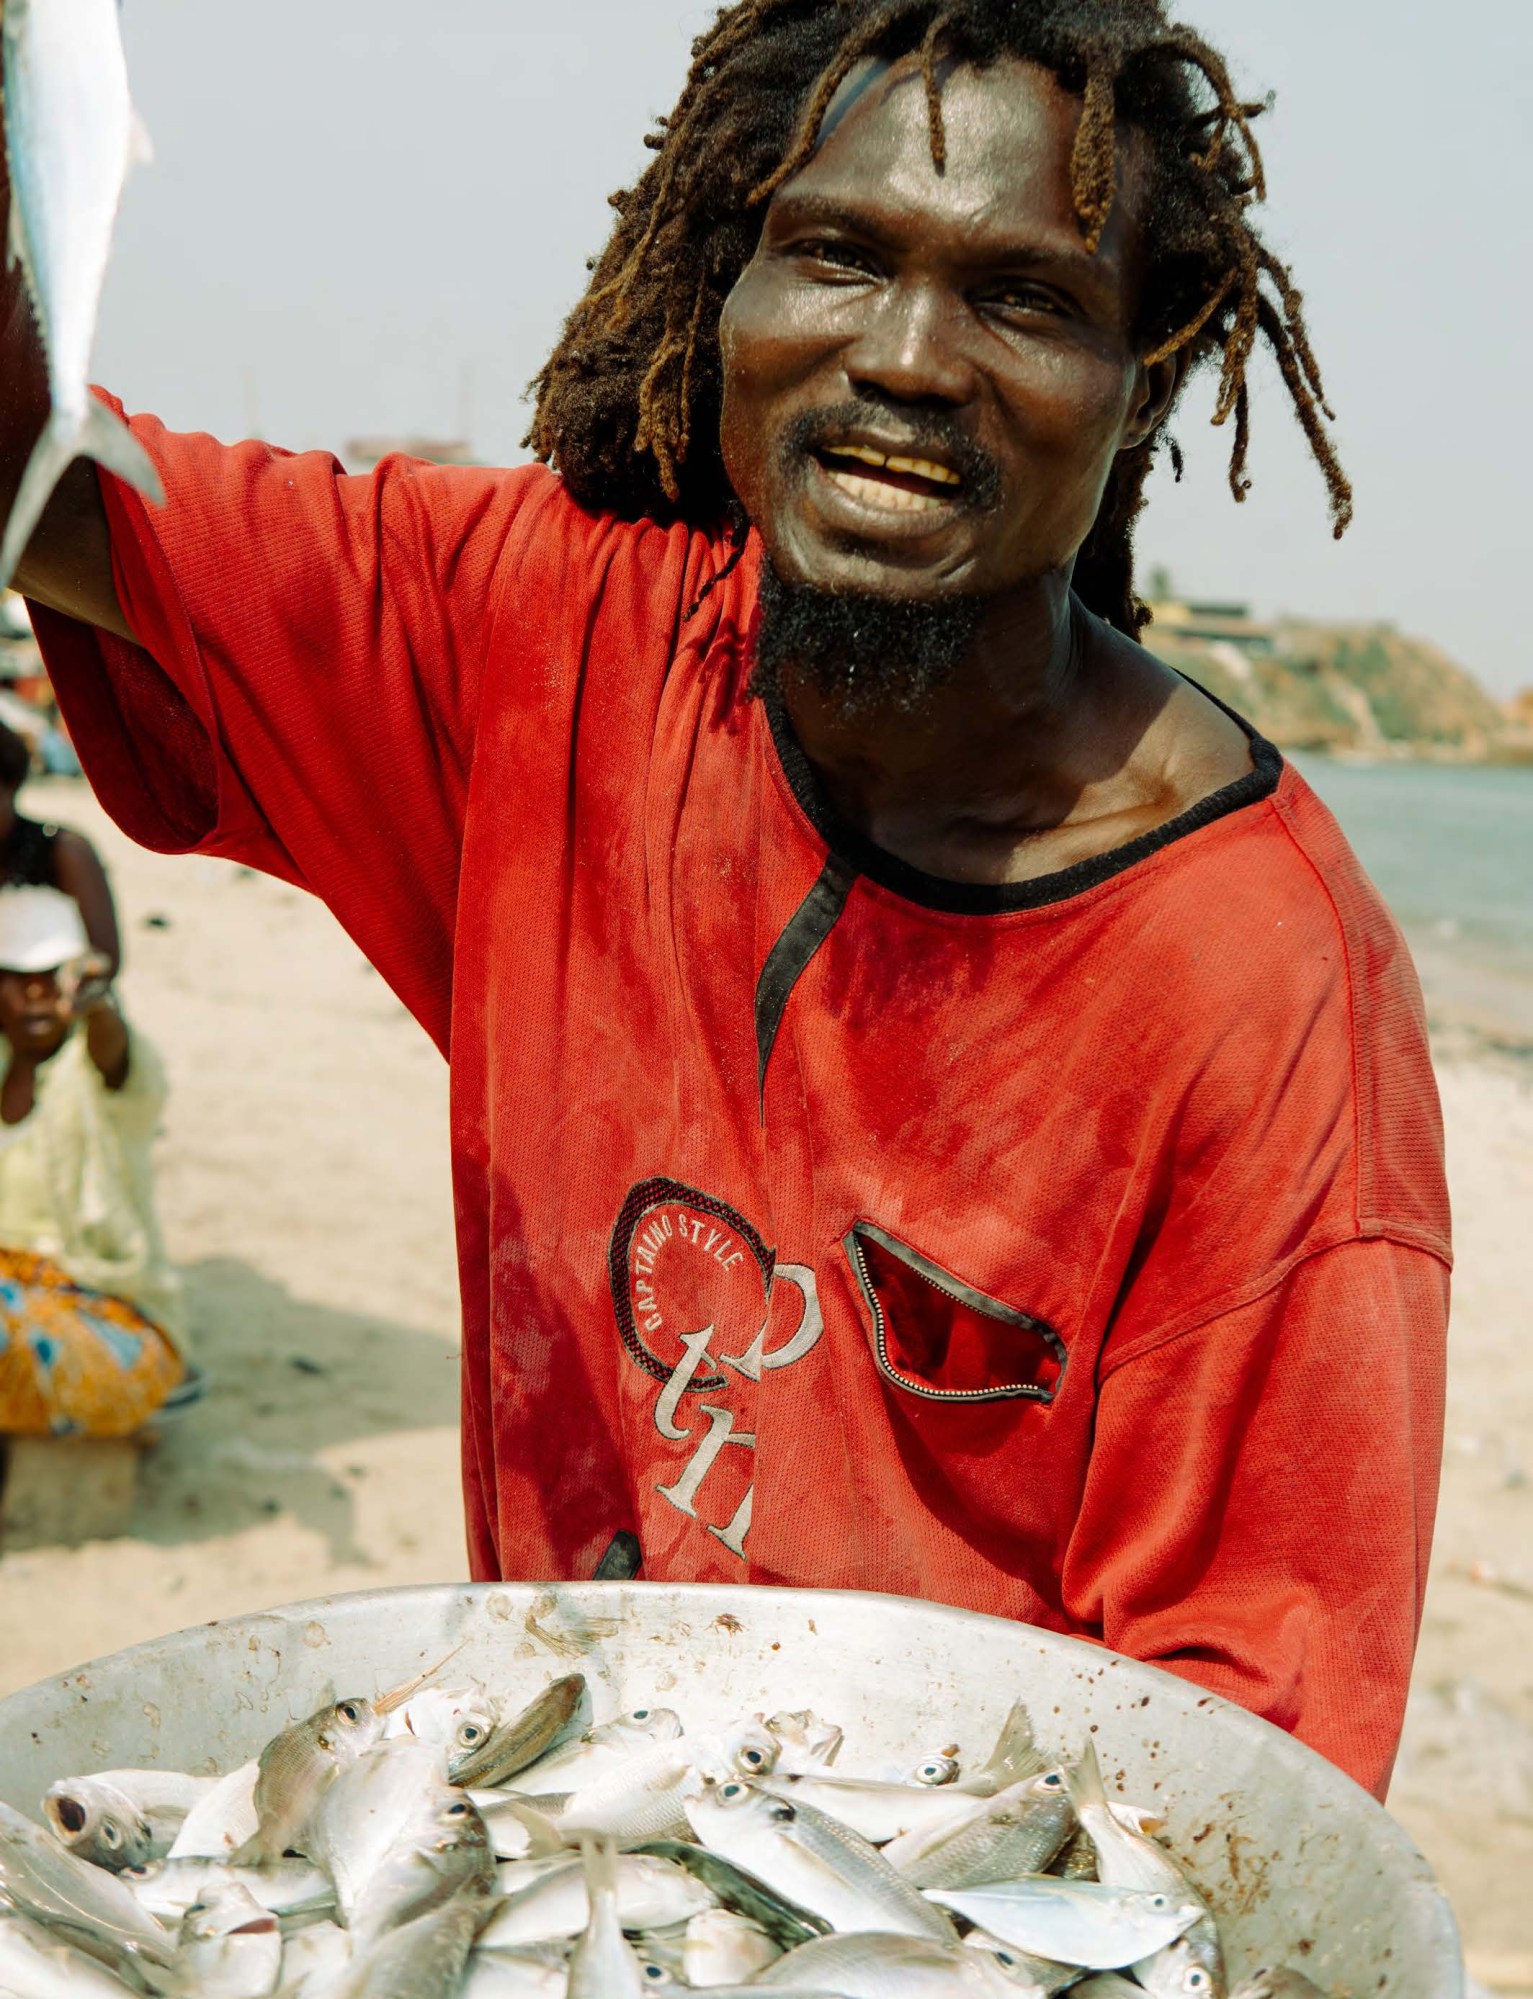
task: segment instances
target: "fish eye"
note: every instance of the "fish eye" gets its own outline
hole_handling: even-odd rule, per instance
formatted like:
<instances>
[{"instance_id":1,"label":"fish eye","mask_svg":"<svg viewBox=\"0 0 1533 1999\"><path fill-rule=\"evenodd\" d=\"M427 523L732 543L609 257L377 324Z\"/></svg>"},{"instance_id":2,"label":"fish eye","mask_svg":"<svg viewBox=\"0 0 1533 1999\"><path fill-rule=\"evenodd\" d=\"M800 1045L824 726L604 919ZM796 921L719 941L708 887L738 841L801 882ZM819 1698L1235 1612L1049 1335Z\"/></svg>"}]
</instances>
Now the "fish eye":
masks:
<instances>
[{"instance_id":1,"label":"fish eye","mask_svg":"<svg viewBox=\"0 0 1533 1999\"><path fill-rule=\"evenodd\" d=\"M463 1746L470 1747L476 1745L482 1738L483 1732L478 1724L470 1722L464 1724L459 1731L459 1739Z\"/></svg>"},{"instance_id":2,"label":"fish eye","mask_svg":"<svg viewBox=\"0 0 1533 1999\"><path fill-rule=\"evenodd\" d=\"M747 1748L742 1751L742 1760L752 1768L758 1768L764 1760L763 1753L757 1748Z\"/></svg>"},{"instance_id":3,"label":"fish eye","mask_svg":"<svg viewBox=\"0 0 1533 1999\"><path fill-rule=\"evenodd\" d=\"M361 1719L361 1708L359 1703L354 1701L348 1701L337 1704L336 1713L342 1718L350 1722L355 1723Z\"/></svg>"},{"instance_id":4,"label":"fish eye","mask_svg":"<svg viewBox=\"0 0 1533 1999\"><path fill-rule=\"evenodd\" d=\"M721 1789L720 1793L721 1797L732 1800L737 1799L746 1795L748 1787L739 1783L731 1782L725 1784Z\"/></svg>"},{"instance_id":5,"label":"fish eye","mask_svg":"<svg viewBox=\"0 0 1533 1999\"><path fill-rule=\"evenodd\" d=\"M1157 1893L1153 1898L1152 1907L1158 1911L1166 1909L1169 1905L1168 1898L1163 1894Z\"/></svg>"},{"instance_id":6,"label":"fish eye","mask_svg":"<svg viewBox=\"0 0 1533 1999\"><path fill-rule=\"evenodd\" d=\"M1044 1787L1057 1789L1062 1788L1063 1782L1062 1776L1056 1772L1051 1772L1044 1777L1042 1781Z\"/></svg>"},{"instance_id":7,"label":"fish eye","mask_svg":"<svg viewBox=\"0 0 1533 1999\"><path fill-rule=\"evenodd\" d=\"M101 1835L106 1845L114 1849L120 1847L123 1842L123 1836L119 1827L111 1819L103 1819L100 1826Z\"/></svg>"},{"instance_id":8,"label":"fish eye","mask_svg":"<svg viewBox=\"0 0 1533 1999\"><path fill-rule=\"evenodd\" d=\"M631 1719L637 1722L646 1722L650 1717L651 1711L648 1708L632 1711Z\"/></svg>"},{"instance_id":9,"label":"fish eye","mask_svg":"<svg viewBox=\"0 0 1533 1999\"><path fill-rule=\"evenodd\" d=\"M934 1777L944 1774L944 1766L936 1762L929 1762L922 1765L919 1772L922 1777Z\"/></svg>"},{"instance_id":10,"label":"fish eye","mask_svg":"<svg viewBox=\"0 0 1533 1999\"><path fill-rule=\"evenodd\" d=\"M641 1974L646 1983L655 1985L666 1984L670 1982L669 1975L665 1968L656 1962L647 1962L641 1965Z\"/></svg>"},{"instance_id":11,"label":"fish eye","mask_svg":"<svg viewBox=\"0 0 1533 1999\"><path fill-rule=\"evenodd\" d=\"M1212 1982L1208 1973L1201 1968L1195 1967L1190 1969L1184 1982L1184 1989L1191 1993L1202 1993L1209 1990Z\"/></svg>"},{"instance_id":12,"label":"fish eye","mask_svg":"<svg viewBox=\"0 0 1533 1999\"><path fill-rule=\"evenodd\" d=\"M1016 1960L1007 1952L999 1950L995 1952L996 1960L1002 1965L1009 1968L1015 1966Z\"/></svg>"}]
</instances>

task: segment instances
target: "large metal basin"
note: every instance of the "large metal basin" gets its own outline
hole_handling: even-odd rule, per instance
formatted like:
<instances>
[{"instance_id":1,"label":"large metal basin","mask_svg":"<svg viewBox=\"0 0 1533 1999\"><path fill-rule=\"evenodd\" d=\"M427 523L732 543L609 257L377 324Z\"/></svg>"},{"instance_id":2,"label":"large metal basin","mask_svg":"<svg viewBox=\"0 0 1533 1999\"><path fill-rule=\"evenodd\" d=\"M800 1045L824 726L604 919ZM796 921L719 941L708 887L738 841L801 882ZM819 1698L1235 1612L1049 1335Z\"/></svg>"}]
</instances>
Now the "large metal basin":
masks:
<instances>
[{"instance_id":1,"label":"large metal basin","mask_svg":"<svg viewBox=\"0 0 1533 1999\"><path fill-rule=\"evenodd\" d=\"M1029 1701L1041 1742L1069 1754L1093 1731L1110 1785L1165 1812L1170 1839L1219 1913L1233 1974L1291 1962L1337 1999L1462 1999L1463 1977L1454 1919L1424 1860L1384 1810L1332 1766L1276 1729L1174 1677L1073 1640L1014 1623L904 1599L841 1592L631 1584L497 1585L367 1591L194 1628L104 1659L0 1701L0 1798L35 1816L43 1789L59 1775L140 1764L219 1772L250 1758L280 1726L345 1693L375 1693L461 1645L448 1673L528 1695L555 1673L578 1665L591 1679L598 1717L649 1703L675 1706L693 1726L721 1723L741 1713L811 1706L845 1726L847 1766L866 1758L914 1760L956 1738L968 1754L987 1747L1013 1699Z\"/></svg>"}]
</instances>

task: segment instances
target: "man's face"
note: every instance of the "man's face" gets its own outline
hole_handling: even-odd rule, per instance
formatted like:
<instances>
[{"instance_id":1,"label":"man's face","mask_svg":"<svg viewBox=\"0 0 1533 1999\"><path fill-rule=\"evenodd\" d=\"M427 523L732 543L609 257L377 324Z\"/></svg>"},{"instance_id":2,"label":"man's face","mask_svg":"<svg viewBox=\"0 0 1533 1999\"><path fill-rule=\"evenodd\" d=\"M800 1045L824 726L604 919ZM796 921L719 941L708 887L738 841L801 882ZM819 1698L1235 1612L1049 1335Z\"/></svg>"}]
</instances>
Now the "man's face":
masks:
<instances>
[{"instance_id":1,"label":"man's face","mask_svg":"<svg viewBox=\"0 0 1533 1999\"><path fill-rule=\"evenodd\" d=\"M935 168L918 63L867 67L838 97L814 157L772 197L758 250L729 297L721 324L725 387L721 442L730 479L784 581L826 591L928 601L960 595L990 598L1067 565L1091 529L1116 452L1148 435L1170 389L1166 370L1148 376L1137 360L1131 334L1141 279L1132 171L1096 255L1086 250L1072 204L1070 163L1081 106L1043 69L1010 60L983 71L959 66L943 80L947 166Z\"/></svg>"},{"instance_id":2,"label":"man's face","mask_svg":"<svg viewBox=\"0 0 1533 1999\"><path fill-rule=\"evenodd\" d=\"M52 971L27 973L0 969L0 1030L19 1054L41 1061L55 1053L70 1034L70 1020L63 1001L58 975Z\"/></svg>"}]
</instances>

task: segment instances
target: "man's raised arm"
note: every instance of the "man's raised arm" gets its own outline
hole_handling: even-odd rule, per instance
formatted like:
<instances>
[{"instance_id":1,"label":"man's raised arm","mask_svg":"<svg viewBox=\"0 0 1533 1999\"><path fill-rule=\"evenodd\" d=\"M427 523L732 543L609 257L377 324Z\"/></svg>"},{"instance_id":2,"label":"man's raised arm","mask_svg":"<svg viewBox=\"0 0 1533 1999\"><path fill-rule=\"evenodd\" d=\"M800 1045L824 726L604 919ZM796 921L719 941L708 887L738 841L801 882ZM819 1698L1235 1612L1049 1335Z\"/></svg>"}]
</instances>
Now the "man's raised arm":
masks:
<instances>
[{"instance_id":1,"label":"man's raised arm","mask_svg":"<svg viewBox=\"0 0 1533 1999\"><path fill-rule=\"evenodd\" d=\"M16 576L16 587L28 597L73 618L130 639L132 635L119 603L112 572L110 533L94 464L82 458L69 469L48 505ZM0 256L0 526L8 515L31 451L48 420L49 404L43 351L21 267ZM11 192L4 146L0 146L0 243L9 242Z\"/></svg>"}]
</instances>

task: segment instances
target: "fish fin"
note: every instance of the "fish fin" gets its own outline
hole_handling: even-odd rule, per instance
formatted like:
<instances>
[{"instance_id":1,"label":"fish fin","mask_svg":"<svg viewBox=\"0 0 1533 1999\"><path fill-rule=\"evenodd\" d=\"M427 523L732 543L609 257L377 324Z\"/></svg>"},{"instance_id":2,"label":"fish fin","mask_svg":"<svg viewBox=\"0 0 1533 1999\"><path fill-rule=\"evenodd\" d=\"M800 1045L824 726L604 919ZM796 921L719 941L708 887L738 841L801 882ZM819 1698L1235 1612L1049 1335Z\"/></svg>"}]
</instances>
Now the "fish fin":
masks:
<instances>
[{"instance_id":1,"label":"fish fin","mask_svg":"<svg viewBox=\"0 0 1533 1999\"><path fill-rule=\"evenodd\" d=\"M519 1799L512 1798L507 1800L506 1810L527 1829L529 1836L528 1858L540 1858L564 1850L567 1844L550 1818L536 1807Z\"/></svg>"},{"instance_id":2,"label":"fish fin","mask_svg":"<svg viewBox=\"0 0 1533 1999\"><path fill-rule=\"evenodd\" d=\"M617 1891L617 1844L612 1838L581 1835L580 1849L589 1899L593 1907L599 1899L615 1898Z\"/></svg>"},{"instance_id":3,"label":"fish fin","mask_svg":"<svg viewBox=\"0 0 1533 1999\"><path fill-rule=\"evenodd\" d=\"M398 1708L425 1685L464 1649L466 1641L462 1641L434 1664L413 1678L374 1698L371 1704L377 1713L385 1716Z\"/></svg>"},{"instance_id":4,"label":"fish fin","mask_svg":"<svg viewBox=\"0 0 1533 1999\"><path fill-rule=\"evenodd\" d=\"M991 1796L1045 1770L1050 1765L1037 1747L1031 1715L1025 1703L1019 1700L1010 1709L1003 1723L994 1748L983 1769L971 1778L959 1778L957 1788L971 1796Z\"/></svg>"},{"instance_id":5,"label":"fish fin","mask_svg":"<svg viewBox=\"0 0 1533 1999\"><path fill-rule=\"evenodd\" d=\"M1088 1737L1081 1757L1076 1764L1062 1766L1067 1793L1078 1814L1094 1808L1106 1814L1108 1803L1094 1740Z\"/></svg>"},{"instance_id":6,"label":"fish fin","mask_svg":"<svg viewBox=\"0 0 1533 1999\"><path fill-rule=\"evenodd\" d=\"M76 426L51 420L33 449L18 488L0 547L0 592L9 587L56 487L68 467L80 453L81 443Z\"/></svg>"},{"instance_id":7,"label":"fish fin","mask_svg":"<svg viewBox=\"0 0 1533 1999\"><path fill-rule=\"evenodd\" d=\"M159 473L147 453L124 422L95 397L91 396L80 437L79 450L124 482L134 487L155 505L164 506L165 494Z\"/></svg>"}]
</instances>

